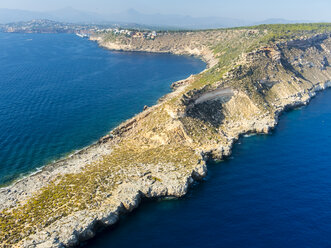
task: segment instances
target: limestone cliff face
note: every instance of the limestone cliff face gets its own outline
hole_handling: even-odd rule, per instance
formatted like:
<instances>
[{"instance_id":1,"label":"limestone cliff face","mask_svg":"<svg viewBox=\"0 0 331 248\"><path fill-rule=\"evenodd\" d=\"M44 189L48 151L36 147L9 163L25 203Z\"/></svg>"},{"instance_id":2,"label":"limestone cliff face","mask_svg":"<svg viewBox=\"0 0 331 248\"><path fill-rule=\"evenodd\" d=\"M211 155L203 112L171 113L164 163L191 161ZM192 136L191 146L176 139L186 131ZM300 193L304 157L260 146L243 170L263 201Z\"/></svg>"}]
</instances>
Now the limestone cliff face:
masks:
<instances>
[{"instance_id":1,"label":"limestone cliff face","mask_svg":"<svg viewBox=\"0 0 331 248\"><path fill-rule=\"evenodd\" d=\"M278 115L286 108L307 103L315 92L329 86L330 78L330 34L322 34L306 38L297 39L262 47L248 53L242 53L234 62L231 69L221 78L215 82L209 82L203 87L199 88L185 87L197 81L198 76L174 84L174 88L179 89L180 93L180 103L167 107L168 111L174 119L178 120L185 133L186 140L191 144L196 143L197 148L206 151L210 150L215 158L221 158L223 154L216 151L230 150L226 148L241 134L248 132L267 132L277 124ZM91 38L98 41L100 45L109 49L135 51L170 52L180 54L188 54L202 56L207 62L211 61L210 68L215 71L220 70L216 62L218 54L212 51L218 42L225 42L229 40L246 38L254 40L256 32L252 31L216 31L209 33L199 32L180 34L176 34L176 38L170 40L170 34L156 40L132 39L105 40L101 37ZM206 140L207 133L211 136ZM213 54L213 60L208 58ZM195 47L196 42L200 46ZM207 58L203 57L208 54Z\"/></svg>"},{"instance_id":2,"label":"limestone cliff face","mask_svg":"<svg viewBox=\"0 0 331 248\"><path fill-rule=\"evenodd\" d=\"M114 50L135 51L153 52L162 53L168 53L185 55L191 55L203 57L209 65L211 67L217 63L211 50L207 47L208 40L216 40L219 34L216 32L201 33L199 32L189 32L187 33L179 33L165 34L159 37L154 40L150 40L139 38L132 38L120 37L116 40L108 40L101 36L93 36L89 39L96 41L98 41L100 45L108 49Z\"/></svg>"},{"instance_id":3,"label":"limestone cliff face","mask_svg":"<svg viewBox=\"0 0 331 248\"><path fill-rule=\"evenodd\" d=\"M97 230L104 226L111 225L117 221L120 214L137 207L142 197L184 196L193 182L205 176L207 172L206 159L221 159L231 153L231 147L241 134L255 132L266 133L276 125L280 113L287 108L305 104L320 90L330 86L331 70L329 63L331 59L331 41L330 34L322 34L260 47L253 47L250 52L242 52L263 35L251 30L232 30L166 34L153 40L121 38L116 40L109 40L101 36L92 38L98 41L101 46L118 50L165 52L202 56L209 63L209 68L200 74L192 76L173 85L174 91L161 99L158 104L147 109L113 130L96 144L54 165L48 166L41 172L0 191L1 206L0 225L1 223L0 241L4 246L33 247L70 247L94 236ZM226 55L226 49L233 49L231 55Z\"/></svg>"}]
</instances>

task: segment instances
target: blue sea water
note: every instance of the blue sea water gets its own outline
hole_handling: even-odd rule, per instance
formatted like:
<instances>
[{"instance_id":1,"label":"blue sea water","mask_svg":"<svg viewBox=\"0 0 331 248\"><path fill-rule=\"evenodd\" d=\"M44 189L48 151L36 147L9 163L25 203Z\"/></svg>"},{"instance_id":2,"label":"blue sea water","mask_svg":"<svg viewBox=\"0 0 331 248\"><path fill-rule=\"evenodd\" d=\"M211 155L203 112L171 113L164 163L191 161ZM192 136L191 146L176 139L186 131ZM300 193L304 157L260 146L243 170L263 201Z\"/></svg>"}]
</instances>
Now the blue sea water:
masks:
<instances>
[{"instance_id":1,"label":"blue sea water","mask_svg":"<svg viewBox=\"0 0 331 248\"><path fill-rule=\"evenodd\" d=\"M113 52L100 48L96 43L68 34L8 34L0 33L0 185L11 181L75 150L91 144L123 121L142 111L144 105L152 105L156 103L157 99L169 92L171 83L202 71L206 64L197 58L164 54L134 53Z\"/></svg>"},{"instance_id":2,"label":"blue sea water","mask_svg":"<svg viewBox=\"0 0 331 248\"><path fill-rule=\"evenodd\" d=\"M84 246L89 247L227 247L235 248L252 247L331 247L331 89L321 93L307 106L284 114L276 130L270 135L259 135L241 139L235 146L231 158L221 163L208 165L209 171L207 178L193 187L188 195L178 200L144 202L137 210L121 219L117 225L102 232ZM161 54L111 52L100 48L94 43L72 35L28 34L0 34L0 184L6 183L72 151L90 144L122 121L141 111L144 105L153 105L159 97L170 91L169 84L204 69L204 63L193 58Z\"/></svg>"},{"instance_id":3,"label":"blue sea water","mask_svg":"<svg viewBox=\"0 0 331 248\"><path fill-rule=\"evenodd\" d=\"M286 247L297 248L324 248L331 247L331 89L319 94L309 105L282 115L278 127L269 135L260 135L243 138L234 146L232 157L218 164L209 164L209 173L206 179L192 188L188 195L178 200L170 200L157 202L153 201L143 202L141 206L132 213L121 219L119 223L97 235L95 239L87 243L85 247L94 248L114 247L118 248L133 247L139 248L188 247L260 248L282 248Z\"/></svg>"}]
</instances>

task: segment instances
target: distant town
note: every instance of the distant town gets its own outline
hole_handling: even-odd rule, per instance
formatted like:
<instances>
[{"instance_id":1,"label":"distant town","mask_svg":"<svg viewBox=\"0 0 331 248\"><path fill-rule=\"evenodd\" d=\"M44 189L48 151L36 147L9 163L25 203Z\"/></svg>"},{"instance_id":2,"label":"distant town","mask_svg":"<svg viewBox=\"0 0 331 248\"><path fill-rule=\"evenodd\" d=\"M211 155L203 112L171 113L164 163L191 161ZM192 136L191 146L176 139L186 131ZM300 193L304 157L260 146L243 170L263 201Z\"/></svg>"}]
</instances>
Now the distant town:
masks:
<instances>
[{"instance_id":1,"label":"distant town","mask_svg":"<svg viewBox=\"0 0 331 248\"><path fill-rule=\"evenodd\" d=\"M21 22L5 24L0 25L0 32L15 33L73 33L78 35L78 36L86 38L96 33L111 33L115 35L123 35L128 37L137 38L141 38L154 40L158 33L154 30L145 30L138 26L137 27L123 28L116 24L106 25L82 24L77 24L57 22L49 20L33 20L26 22Z\"/></svg>"},{"instance_id":2,"label":"distant town","mask_svg":"<svg viewBox=\"0 0 331 248\"><path fill-rule=\"evenodd\" d=\"M111 28L107 29L99 29L95 31L98 33L112 33L115 35L124 35L128 37L137 38L141 38L150 39L154 40L157 35L157 32L155 31L141 31L126 29L117 28L113 29L114 28Z\"/></svg>"}]
</instances>

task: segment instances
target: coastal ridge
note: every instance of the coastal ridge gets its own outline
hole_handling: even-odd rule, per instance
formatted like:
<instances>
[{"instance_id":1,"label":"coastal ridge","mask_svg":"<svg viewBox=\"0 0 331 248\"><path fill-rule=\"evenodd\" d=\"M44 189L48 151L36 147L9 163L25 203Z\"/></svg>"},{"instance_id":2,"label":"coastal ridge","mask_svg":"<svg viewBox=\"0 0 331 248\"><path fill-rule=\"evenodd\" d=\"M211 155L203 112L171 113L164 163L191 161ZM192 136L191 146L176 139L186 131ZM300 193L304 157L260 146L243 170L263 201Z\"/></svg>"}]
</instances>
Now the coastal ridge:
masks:
<instances>
[{"instance_id":1,"label":"coastal ridge","mask_svg":"<svg viewBox=\"0 0 331 248\"><path fill-rule=\"evenodd\" d=\"M161 99L158 104L147 108L142 112L113 130L95 144L65 159L44 167L41 172L21 180L10 186L0 190L0 242L3 247L69 247L91 238L103 227L114 224L120 215L137 207L143 197L151 198L172 196L180 197L186 194L191 184L207 174L206 160L221 160L230 155L232 146L241 135L249 133L267 133L277 125L279 115L287 109L306 104L319 91L331 86L331 68L329 62L331 58L331 24L308 24L306 25L281 25L259 26L250 28L183 32L165 32L151 40L121 36L116 36L100 33L90 38L103 47L114 50L158 52L198 56L207 62L208 66L203 72L172 84L174 91Z\"/></svg>"}]
</instances>

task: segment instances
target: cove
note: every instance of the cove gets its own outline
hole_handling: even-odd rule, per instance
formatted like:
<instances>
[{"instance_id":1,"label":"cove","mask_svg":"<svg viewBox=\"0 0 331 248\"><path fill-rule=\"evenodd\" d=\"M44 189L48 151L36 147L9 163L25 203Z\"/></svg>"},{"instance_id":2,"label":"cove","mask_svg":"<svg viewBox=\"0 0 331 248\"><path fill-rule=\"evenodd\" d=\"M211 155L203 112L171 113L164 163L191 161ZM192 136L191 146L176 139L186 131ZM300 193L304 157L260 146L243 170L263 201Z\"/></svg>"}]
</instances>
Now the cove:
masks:
<instances>
[{"instance_id":1,"label":"cove","mask_svg":"<svg viewBox=\"0 0 331 248\"><path fill-rule=\"evenodd\" d=\"M175 81L186 78L203 70L206 65L201 60L191 57L166 54L159 54L109 51L101 48L95 43L70 34L16 34L0 33L0 185L5 185L22 176L30 173L41 167L70 153L93 143L123 121L130 118L143 110L144 105L150 106L156 103L159 98L171 91L170 84Z\"/></svg>"},{"instance_id":2,"label":"cove","mask_svg":"<svg viewBox=\"0 0 331 248\"><path fill-rule=\"evenodd\" d=\"M221 163L208 165L208 177L193 187L186 196L178 200L156 201L143 202L139 208L121 219L119 223L97 235L94 239L86 243L85 247L99 248L104 247L227 247L235 248L252 247L331 247L331 214L331 89L320 93L308 105L283 114L276 129L270 135L259 135L241 138L234 147L231 157Z\"/></svg>"}]
</instances>

